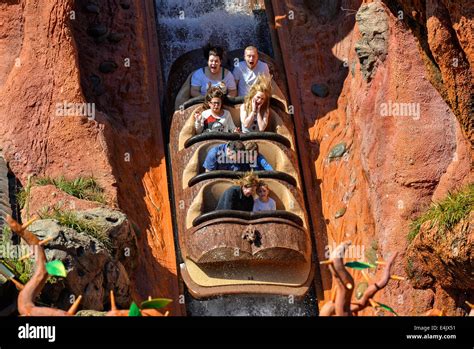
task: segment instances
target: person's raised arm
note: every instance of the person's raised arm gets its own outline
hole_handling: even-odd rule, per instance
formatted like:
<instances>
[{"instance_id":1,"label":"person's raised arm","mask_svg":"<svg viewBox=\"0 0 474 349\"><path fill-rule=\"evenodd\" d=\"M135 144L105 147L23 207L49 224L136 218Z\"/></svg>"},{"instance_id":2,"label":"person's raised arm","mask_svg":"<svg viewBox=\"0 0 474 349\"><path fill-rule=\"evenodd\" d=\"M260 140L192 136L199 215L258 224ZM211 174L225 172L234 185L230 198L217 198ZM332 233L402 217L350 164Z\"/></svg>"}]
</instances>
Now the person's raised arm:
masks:
<instances>
[{"instance_id":1,"label":"person's raised arm","mask_svg":"<svg viewBox=\"0 0 474 349\"><path fill-rule=\"evenodd\" d=\"M252 110L248 115L245 108L245 104L243 104L242 103L240 112L241 114L241 120L242 124L245 128L249 128L251 125L254 119L255 115L255 108L256 108L254 100L252 100Z\"/></svg>"},{"instance_id":2,"label":"person's raised arm","mask_svg":"<svg viewBox=\"0 0 474 349\"><path fill-rule=\"evenodd\" d=\"M196 133L197 134L201 134L203 130L204 124L203 126L203 121L204 119L201 111L197 110L194 114L195 121L194 125Z\"/></svg>"}]
</instances>

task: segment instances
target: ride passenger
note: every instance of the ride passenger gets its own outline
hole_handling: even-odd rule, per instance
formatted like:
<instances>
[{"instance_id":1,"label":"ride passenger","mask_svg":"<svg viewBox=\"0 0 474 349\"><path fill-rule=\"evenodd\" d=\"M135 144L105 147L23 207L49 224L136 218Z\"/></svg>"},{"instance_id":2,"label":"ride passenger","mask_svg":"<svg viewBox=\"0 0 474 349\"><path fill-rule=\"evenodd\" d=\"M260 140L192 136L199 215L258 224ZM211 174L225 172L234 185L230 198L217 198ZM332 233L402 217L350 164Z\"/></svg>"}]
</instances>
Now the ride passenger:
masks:
<instances>
[{"instance_id":1,"label":"ride passenger","mask_svg":"<svg viewBox=\"0 0 474 349\"><path fill-rule=\"evenodd\" d=\"M235 97L237 94L237 89L233 74L222 66L222 62L224 53L223 49L219 47L212 47L208 46L204 48L206 58L208 62L206 67L200 68L194 72L191 78L191 89L190 91L191 97L196 97L201 95L205 95L209 87L214 86L220 86L224 93L231 97Z\"/></svg>"},{"instance_id":2,"label":"ride passenger","mask_svg":"<svg viewBox=\"0 0 474 349\"><path fill-rule=\"evenodd\" d=\"M250 170L250 167L248 163L244 161L246 157L242 155L245 150L244 144L240 141L231 141L227 143L215 146L209 150L204 162L203 166L206 172L217 170L241 171L245 172Z\"/></svg>"},{"instance_id":3,"label":"ride passenger","mask_svg":"<svg viewBox=\"0 0 474 349\"><path fill-rule=\"evenodd\" d=\"M239 179L236 185L232 186L225 191L220 198L217 205L216 210L233 210L246 211L251 212L253 208L254 204L253 196L257 187L258 182L258 178L253 172L249 172Z\"/></svg>"},{"instance_id":4,"label":"ride passenger","mask_svg":"<svg viewBox=\"0 0 474 349\"><path fill-rule=\"evenodd\" d=\"M230 132L238 132L241 130L236 127L229 111L222 108L223 104L223 91L218 87L211 87L206 94L203 106L204 111L196 110L194 115L195 119L195 123L194 125L197 135L205 131Z\"/></svg>"},{"instance_id":5,"label":"ride passenger","mask_svg":"<svg viewBox=\"0 0 474 349\"><path fill-rule=\"evenodd\" d=\"M261 74L251 87L249 92L245 98L244 102L240 107L241 131L244 133L259 131L261 132L265 131L268 125L270 116L271 83L271 80Z\"/></svg>"},{"instance_id":6,"label":"ride passenger","mask_svg":"<svg viewBox=\"0 0 474 349\"><path fill-rule=\"evenodd\" d=\"M256 82L258 75L263 75L270 79L270 73L269 68L267 64L259 60L259 56L257 48L253 46L248 46L244 51L244 61L240 61L233 71L234 78L238 87L238 96L245 96L249 93L250 87Z\"/></svg>"},{"instance_id":7,"label":"ride passenger","mask_svg":"<svg viewBox=\"0 0 474 349\"><path fill-rule=\"evenodd\" d=\"M258 196L254 201L253 210L253 212L266 211L272 211L276 210L276 205L275 201L271 198L269 197L270 191L268 184L262 181L259 181L256 190L256 192Z\"/></svg>"},{"instance_id":8,"label":"ride passenger","mask_svg":"<svg viewBox=\"0 0 474 349\"><path fill-rule=\"evenodd\" d=\"M258 147L258 143L251 141L253 142L246 142L245 145L245 150L246 150L248 154L248 158L252 159L253 160L249 162L250 169L253 171L273 171L273 167L269 164L263 155L259 153Z\"/></svg>"}]
</instances>

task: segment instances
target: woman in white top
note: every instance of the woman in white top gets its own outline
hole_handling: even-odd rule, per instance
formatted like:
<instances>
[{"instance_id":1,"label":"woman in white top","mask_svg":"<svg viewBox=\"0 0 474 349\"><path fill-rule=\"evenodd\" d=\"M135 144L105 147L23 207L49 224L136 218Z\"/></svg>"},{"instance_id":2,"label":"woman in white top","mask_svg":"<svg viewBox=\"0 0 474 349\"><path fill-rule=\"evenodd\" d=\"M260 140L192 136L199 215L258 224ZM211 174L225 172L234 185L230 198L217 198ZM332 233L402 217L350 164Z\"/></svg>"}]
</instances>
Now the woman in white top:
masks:
<instances>
[{"instance_id":1,"label":"woman in white top","mask_svg":"<svg viewBox=\"0 0 474 349\"><path fill-rule=\"evenodd\" d=\"M231 97L235 97L237 94L237 88L233 74L229 71L222 67L223 51L222 49L218 47L205 49L206 57L208 60L208 65L195 71L191 78L191 89L190 91L191 97L196 97L201 95L205 95L209 87L214 86L220 86L224 93Z\"/></svg>"},{"instance_id":2,"label":"woman in white top","mask_svg":"<svg viewBox=\"0 0 474 349\"><path fill-rule=\"evenodd\" d=\"M249 92L240 108L240 116L242 129L242 133L259 131L261 132L265 131L268 125L270 116L271 81L272 80L263 75L259 75L256 82L250 88Z\"/></svg>"},{"instance_id":3,"label":"woman in white top","mask_svg":"<svg viewBox=\"0 0 474 349\"><path fill-rule=\"evenodd\" d=\"M269 197L270 191L268 184L267 184L262 181L260 181L257 186L256 192L258 196L259 197L254 200L253 211L253 212L266 211L272 211L276 210L276 204L274 200L273 199Z\"/></svg>"},{"instance_id":4,"label":"woman in white top","mask_svg":"<svg viewBox=\"0 0 474 349\"><path fill-rule=\"evenodd\" d=\"M235 125L229 111L222 108L223 98L223 93L219 87L211 87L207 92L202 112L198 110L194 113L195 121L195 125L196 135L206 131L229 132L238 132L240 131Z\"/></svg>"}]
</instances>

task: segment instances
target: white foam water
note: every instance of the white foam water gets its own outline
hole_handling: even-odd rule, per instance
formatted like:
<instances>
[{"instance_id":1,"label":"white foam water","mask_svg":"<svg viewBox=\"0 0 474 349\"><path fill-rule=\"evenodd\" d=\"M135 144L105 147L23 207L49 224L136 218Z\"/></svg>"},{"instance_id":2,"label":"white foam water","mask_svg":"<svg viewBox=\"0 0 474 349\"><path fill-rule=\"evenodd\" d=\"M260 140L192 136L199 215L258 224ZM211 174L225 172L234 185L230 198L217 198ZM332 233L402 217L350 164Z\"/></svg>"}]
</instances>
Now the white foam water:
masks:
<instances>
[{"instance_id":1,"label":"white foam water","mask_svg":"<svg viewBox=\"0 0 474 349\"><path fill-rule=\"evenodd\" d=\"M163 72L166 80L172 64L178 57L189 51L200 48L209 43L222 46L229 51L247 46L254 43L257 34L258 20L254 17L249 0L155 0L157 12L158 29L162 58Z\"/></svg>"}]
</instances>

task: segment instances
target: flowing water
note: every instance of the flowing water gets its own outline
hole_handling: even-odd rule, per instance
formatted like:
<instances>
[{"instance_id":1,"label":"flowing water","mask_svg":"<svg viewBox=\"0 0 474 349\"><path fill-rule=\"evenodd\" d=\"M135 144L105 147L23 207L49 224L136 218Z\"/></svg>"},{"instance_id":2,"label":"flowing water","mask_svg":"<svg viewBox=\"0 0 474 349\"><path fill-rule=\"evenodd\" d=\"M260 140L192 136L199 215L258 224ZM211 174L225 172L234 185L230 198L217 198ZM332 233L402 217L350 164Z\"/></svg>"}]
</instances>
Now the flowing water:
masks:
<instances>
[{"instance_id":1,"label":"flowing water","mask_svg":"<svg viewBox=\"0 0 474 349\"><path fill-rule=\"evenodd\" d=\"M272 48L268 25L265 11L259 5L251 6L249 0L155 0L158 26L158 32L162 62L163 76L167 79L171 66L175 60L186 52L203 47L210 42L215 45L220 45L229 51L252 45L268 55L273 56ZM260 296L238 296L232 295L219 297L211 300L199 301L188 295L186 301L188 315L196 316L316 316L316 302L313 294L310 292L304 300L298 300L291 297L266 295Z\"/></svg>"},{"instance_id":2,"label":"flowing water","mask_svg":"<svg viewBox=\"0 0 474 349\"><path fill-rule=\"evenodd\" d=\"M178 57L189 51L203 47L208 43L221 46L230 51L252 45L256 46L265 53L271 54L271 48L268 29L267 23L263 23L265 11L259 5L251 6L249 0L155 0L157 15L160 46L164 77L167 78L172 64Z\"/></svg>"},{"instance_id":3,"label":"flowing water","mask_svg":"<svg viewBox=\"0 0 474 349\"><path fill-rule=\"evenodd\" d=\"M285 296L272 296L268 295L262 296L248 296L244 295L240 296L232 295L219 297L215 299L202 301L198 301L190 297L187 300L187 309L188 315L195 316L317 316L316 301L313 295L309 293L304 300L298 300Z\"/></svg>"}]
</instances>

